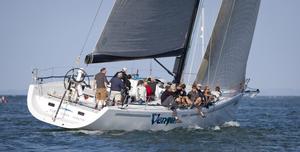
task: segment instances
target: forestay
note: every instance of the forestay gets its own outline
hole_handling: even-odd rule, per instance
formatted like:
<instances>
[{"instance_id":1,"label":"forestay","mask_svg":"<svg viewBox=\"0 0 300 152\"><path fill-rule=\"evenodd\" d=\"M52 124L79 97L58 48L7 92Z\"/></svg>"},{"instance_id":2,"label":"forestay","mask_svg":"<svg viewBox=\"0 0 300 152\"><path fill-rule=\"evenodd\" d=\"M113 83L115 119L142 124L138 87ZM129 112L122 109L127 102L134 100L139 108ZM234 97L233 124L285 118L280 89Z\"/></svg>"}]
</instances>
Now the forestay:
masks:
<instances>
[{"instance_id":1,"label":"forestay","mask_svg":"<svg viewBox=\"0 0 300 152\"><path fill-rule=\"evenodd\" d=\"M223 0L219 14L211 37L203 60L197 75L196 82L213 87L219 85L222 89L239 90L240 86L245 80L246 67L256 22L260 3L260 0Z\"/></svg>"},{"instance_id":2,"label":"forestay","mask_svg":"<svg viewBox=\"0 0 300 152\"><path fill-rule=\"evenodd\" d=\"M164 57L181 55L186 49L190 29L195 16L193 14L198 6L198 0L122 0L116 0L116 1L105 27L97 44L94 52L86 56L86 64L92 63L107 62L123 60L141 59L145 58Z\"/></svg>"}]
</instances>

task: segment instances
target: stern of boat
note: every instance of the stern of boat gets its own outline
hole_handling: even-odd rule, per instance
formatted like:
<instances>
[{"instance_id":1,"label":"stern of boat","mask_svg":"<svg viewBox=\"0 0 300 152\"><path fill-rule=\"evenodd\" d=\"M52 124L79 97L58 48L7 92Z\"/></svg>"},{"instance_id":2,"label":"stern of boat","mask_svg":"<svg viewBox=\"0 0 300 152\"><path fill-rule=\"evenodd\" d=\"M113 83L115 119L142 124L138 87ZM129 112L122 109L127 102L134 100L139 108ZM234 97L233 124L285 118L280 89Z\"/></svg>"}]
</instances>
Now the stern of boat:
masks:
<instances>
[{"instance_id":1,"label":"stern of boat","mask_svg":"<svg viewBox=\"0 0 300 152\"><path fill-rule=\"evenodd\" d=\"M58 82L50 82L52 83L38 84L30 84L27 97L27 105L30 112L34 117L41 121L57 126L70 129L76 129L84 127L88 125L94 121L103 113L105 113L105 109L99 111L85 105L82 105L78 103L71 102L67 100L62 101L61 107L58 109L61 99L62 94L63 96L64 89L62 83ZM59 110L56 118L54 118L57 110Z\"/></svg>"}]
</instances>

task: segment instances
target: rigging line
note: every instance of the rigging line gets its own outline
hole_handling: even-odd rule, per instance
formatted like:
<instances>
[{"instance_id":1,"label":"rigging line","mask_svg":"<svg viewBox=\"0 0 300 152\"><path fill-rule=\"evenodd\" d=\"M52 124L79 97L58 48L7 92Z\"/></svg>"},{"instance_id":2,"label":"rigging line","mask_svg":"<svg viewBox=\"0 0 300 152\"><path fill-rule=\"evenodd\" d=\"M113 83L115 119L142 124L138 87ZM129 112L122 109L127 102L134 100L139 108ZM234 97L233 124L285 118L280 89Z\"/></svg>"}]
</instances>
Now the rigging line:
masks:
<instances>
[{"instance_id":1,"label":"rigging line","mask_svg":"<svg viewBox=\"0 0 300 152\"><path fill-rule=\"evenodd\" d=\"M80 54L79 55L79 60L80 58L81 57L84 50L87 42L89 38L90 35L95 23L96 19L98 15L103 2L103 0L100 1L102 2L100 2L95 15L93 19L92 23L90 27L87 35L84 42L82 47L81 50Z\"/></svg>"},{"instance_id":2,"label":"rigging line","mask_svg":"<svg viewBox=\"0 0 300 152\"><path fill-rule=\"evenodd\" d=\"M208 70L207 74L208 76L207 80L207 84L205 85L210 85L210 73L211 61L210 63L211 56L212 46L213 40L213 36L212 36L209 43L209 48L208 63L208 68L207 72Z\"/></svg>"},{"instance_id":3,"label":"rigging line","mask_svg":"<svg viewBox=\"0 0 300 152\"><path fill-rule=\"evenodd\" d=\"M230 15L229 21L228 21L226 30L224 36L224 40L223 40L221 49L218 60L217 59L217 64L215 72L213 78L213 82L212 80L213 84L215 82L215 78L218 70L219 69L219 65L220 61L224 46L227 36L228 30L230 25L233 12L234 8L235 8L236 0L234 0Z\"/></svg>"}]
</instances>

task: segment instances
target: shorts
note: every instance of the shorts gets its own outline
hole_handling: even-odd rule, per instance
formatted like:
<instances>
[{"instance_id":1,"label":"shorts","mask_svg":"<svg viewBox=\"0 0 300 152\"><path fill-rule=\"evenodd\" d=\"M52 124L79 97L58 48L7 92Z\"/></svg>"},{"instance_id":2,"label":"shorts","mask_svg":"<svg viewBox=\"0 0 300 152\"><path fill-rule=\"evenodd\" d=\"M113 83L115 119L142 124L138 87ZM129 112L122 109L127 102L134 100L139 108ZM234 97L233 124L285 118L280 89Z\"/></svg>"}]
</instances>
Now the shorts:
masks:
<instances>
[{"instance_id":1,"label":"shorts","mask_svg":"<svg viewBox=\"0 0 300 152\"><path fill-rule=\"evenodd\" d=\"M111 91L110 98L110 100L114 100L113 99L116 101L121 101L121 92L119 91Z\"/></svg>"},{"instance_id":2,"label":"shorts","mask_svg":"<svg viewBox=\"0 0 300 152\"><path fill-rule=\"evenodd\" d=\"M96 93L96 99L99 100L106 100L108 96L108 94L106 88L97 88Z\"/></svg>"}]
</instances>

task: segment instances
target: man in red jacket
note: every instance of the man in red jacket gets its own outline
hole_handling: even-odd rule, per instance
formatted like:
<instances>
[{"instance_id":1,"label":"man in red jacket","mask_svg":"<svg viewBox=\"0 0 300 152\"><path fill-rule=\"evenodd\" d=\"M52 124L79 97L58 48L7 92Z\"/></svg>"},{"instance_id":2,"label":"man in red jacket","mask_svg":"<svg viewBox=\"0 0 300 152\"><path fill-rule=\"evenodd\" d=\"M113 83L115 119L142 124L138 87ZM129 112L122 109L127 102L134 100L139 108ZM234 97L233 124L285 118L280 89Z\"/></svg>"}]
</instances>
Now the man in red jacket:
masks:
<instances>
[{"instance_id":1,"label":"man in red jacket","mask_svg":"<svg viewBox=\"0 0 300 152\"><path fill-rule=\"evenodd\" d=\"M145 80L144 85L146 89L146 97L147 101L150 101L152 93L152 89L151 88Z\"/></svg>"}]
</instances>

